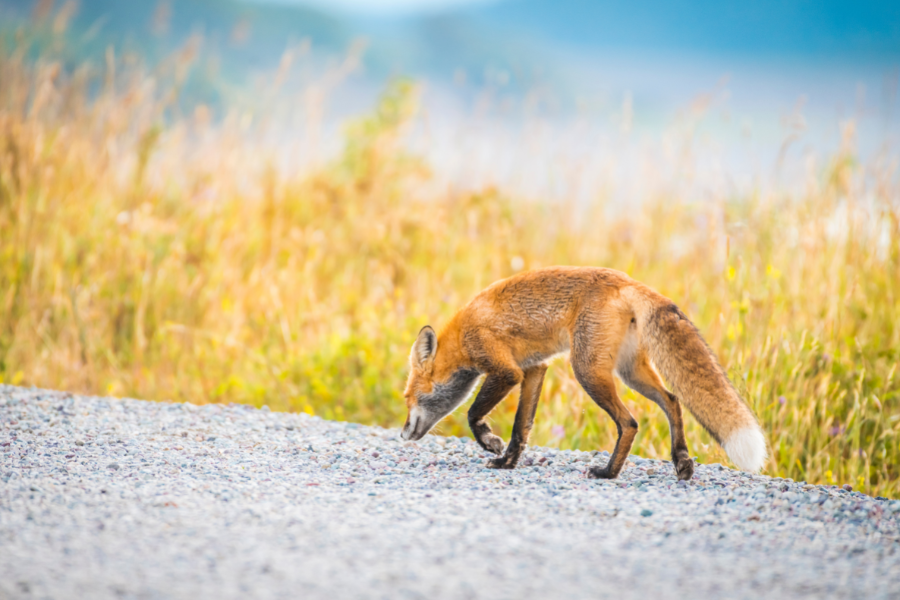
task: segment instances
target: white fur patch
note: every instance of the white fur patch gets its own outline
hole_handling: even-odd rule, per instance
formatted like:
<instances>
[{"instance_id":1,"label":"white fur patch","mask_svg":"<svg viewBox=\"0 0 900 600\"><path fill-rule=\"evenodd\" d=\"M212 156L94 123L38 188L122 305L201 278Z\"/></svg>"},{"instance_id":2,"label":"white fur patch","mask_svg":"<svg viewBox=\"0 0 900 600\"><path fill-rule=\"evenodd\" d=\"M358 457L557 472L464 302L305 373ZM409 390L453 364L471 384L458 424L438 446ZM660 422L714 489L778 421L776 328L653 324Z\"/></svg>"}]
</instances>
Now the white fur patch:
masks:
<instances>
[{"instance_id":1,"label":"white fur patch","mask_svg":"<svg viewBox=\"0 0 900 600\"><path fill-rule=\"evenodd\" d=\"M741 428L733 432L723 445L726 452L734 464L742 470L755 473L759 472L764 465L767 458L766 442L762 432L757 426Z\"/></svg>"},{"instance_id":2,"label":"white fur patch","mask_svg":"<svg viewBox=\"0 0 900 600\"><path fill-rule=\"evenodd\" d=\"M401 438L406 441L410 440L413 434L418 427L419 420L423 418L423 412L420 406L415 406L410 411L406 426L401 430Z\"/></svg>"}]
</instances>

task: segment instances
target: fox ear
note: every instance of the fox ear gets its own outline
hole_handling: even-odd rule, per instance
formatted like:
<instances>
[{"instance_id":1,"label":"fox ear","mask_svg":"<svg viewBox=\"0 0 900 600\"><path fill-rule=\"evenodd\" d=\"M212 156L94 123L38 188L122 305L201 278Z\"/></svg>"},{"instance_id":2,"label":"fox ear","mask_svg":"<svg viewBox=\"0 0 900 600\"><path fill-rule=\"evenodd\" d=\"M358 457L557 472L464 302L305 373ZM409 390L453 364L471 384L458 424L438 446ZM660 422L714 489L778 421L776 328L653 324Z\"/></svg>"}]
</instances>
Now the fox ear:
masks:
<instances>
[{"instance_id":1,"label":"fox ear","mask_svg":"<svg viewBox=\"0 0 900 600\"><path fill-rule=\"evenodd\" d=\"M437 349L437 337L434 330L427 325L421 329L415 342L413 345L410 357L411 362L414 366L423 367L433 360Z\"/></svg>"}]
</instances>

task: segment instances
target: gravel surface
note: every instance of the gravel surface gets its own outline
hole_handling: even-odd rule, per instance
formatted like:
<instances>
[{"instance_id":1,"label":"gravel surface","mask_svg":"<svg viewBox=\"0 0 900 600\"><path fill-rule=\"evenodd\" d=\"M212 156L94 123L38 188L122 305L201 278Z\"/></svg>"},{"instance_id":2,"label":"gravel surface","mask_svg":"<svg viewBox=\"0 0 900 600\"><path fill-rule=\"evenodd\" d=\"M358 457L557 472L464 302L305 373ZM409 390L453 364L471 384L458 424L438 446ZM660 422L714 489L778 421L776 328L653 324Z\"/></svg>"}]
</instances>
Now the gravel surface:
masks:
<instances>
[{"instance_id":1,"label":"gravel surface","mask_svg":"<svg viewBox=\"0 0 900 600\"><path fill-rule=\"evenodd\" d=\"M855 492L738 472L719 465L698 465L693 481L677 483L670 463L633 457L617 481L586 480L586 466L605 462L607 454L532 447L514 472L484 469L485 457L472 440L429 436L414 444L400 441L397 430L326 421L303 414L274 413L243 406L200 406L72 396L64 393L0 386L0 598L613 598L900 597L900 501L876 499Z\"/></svg>"}]
</instances>

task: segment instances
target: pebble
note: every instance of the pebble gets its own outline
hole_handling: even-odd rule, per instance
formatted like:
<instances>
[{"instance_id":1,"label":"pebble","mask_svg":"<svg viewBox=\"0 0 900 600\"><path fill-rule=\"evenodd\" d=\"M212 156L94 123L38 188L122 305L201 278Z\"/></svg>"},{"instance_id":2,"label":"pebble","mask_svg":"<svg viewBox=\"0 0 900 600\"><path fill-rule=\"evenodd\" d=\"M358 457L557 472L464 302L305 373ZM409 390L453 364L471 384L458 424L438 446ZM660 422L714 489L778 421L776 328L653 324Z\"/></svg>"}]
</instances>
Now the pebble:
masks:
<instances>
[{"instance_id":1,"label":"pebble","mask_svg":"<svg viewBox=\"0 0 900 600\"><path fill-rule=\"evenodd\" d=\"M631 455L618 480L587 480L587 467L606 464L610 453L528 447L515 471L486 469L488 457L472 439L428 436L414 444L399 439L399 430L328 421L304 414L279 413L238 405L188 405L88 397L0 385L0 595L46 597L285 598L366 598L596 597L639 598L753 597L764 589L766 597L900 597L900 501L867 497L849 487L819 486L738 472L722 465L697 465L691 482L677 481L670 462Z\"/></svg>"}]
</instances>

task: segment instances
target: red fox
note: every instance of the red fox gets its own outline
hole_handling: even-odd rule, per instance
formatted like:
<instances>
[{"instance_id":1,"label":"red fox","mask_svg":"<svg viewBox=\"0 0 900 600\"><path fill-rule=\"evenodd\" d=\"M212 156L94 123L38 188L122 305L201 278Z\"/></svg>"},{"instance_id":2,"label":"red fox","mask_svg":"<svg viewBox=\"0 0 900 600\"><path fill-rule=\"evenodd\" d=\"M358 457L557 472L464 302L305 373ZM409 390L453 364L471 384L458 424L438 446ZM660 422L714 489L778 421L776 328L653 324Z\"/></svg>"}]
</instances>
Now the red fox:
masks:
<instances>
[{"instance_id":1,"label":"red fox","mask_svg":"<svg viewBox=\"0 0 900 600\"><path fill-rule=\"evenodd\" d=\"M736 391L696 328L672 301L621 272L607 268L553 267L522 273L492 284L461 309L437 336L430 326L423 327L411 349L411 370L404 394L409 413L400 437L417 441L468 398L482 374L486 378L468 413L468 421L478 445L499 456L488 463L491 468L514 469L525 447L532 427L548 360L567 351L577 380L591 398L612 417L619 433L615 448L606 465L590 467L588 477L610 479L617 477L624 465L639 426L617 395L613 372L631 388L662 407L669 421L673 467L680 481L690 479L694 471L685 440L679 399L720 444L737 467L757 473L768 459L765 437L752 411ZM484 418L517 385L522 387L509 446L491 431ZM667 391L657 370L665 377L676 393Z\"/></svg>"}]
</instances>

